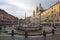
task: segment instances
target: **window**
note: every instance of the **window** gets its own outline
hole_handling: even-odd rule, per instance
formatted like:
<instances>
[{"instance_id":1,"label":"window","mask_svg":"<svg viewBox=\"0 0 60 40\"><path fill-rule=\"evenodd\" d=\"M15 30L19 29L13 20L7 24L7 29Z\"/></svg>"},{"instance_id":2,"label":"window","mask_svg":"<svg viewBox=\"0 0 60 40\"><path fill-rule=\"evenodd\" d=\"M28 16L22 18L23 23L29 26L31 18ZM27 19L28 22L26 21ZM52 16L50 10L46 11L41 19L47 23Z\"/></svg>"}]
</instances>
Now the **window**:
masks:
<instances>
[{"instance_id":1,"label":"window","mask_svg":"<svg viewBox=\"0 0 60 40\"><path fill-rule=\"evenodd\" d=\"M47 16L46 18L48 18Z\"/></svg>"},{"instance_id":2,"label":"window","mask_svg":"<svg viewBox=\"0 0 60 40\"><path fill-rule=\"evenodd\" d=\"M58 18L57 21L58 22L59 22Z\"/></svg>"},{"instance_id":3,"label":"window","mask_svg":"<svg viewBox=\"0 0 60 40\"><path fill-rule=\"evenodd\" d=\"M53 15L56 16L56 14Z\"/></svg>"},{"instance_id":4,"label":"window","mask_svg":"<svg viewBox=\"0 0 60 40\"><path fill-rule=\"evenodd\" d=\"M46 22L47 22L47 20L43 20Z\"/></svg>"},{"instance_id":5,"label":"window","mask_svg":"<svg viewBox=\"0 0 60 40\"><path fill-rule=\"evenodd\" d=\"M52 7L52 9L53 9L53 8Z\"/></svg>"},{"instance_id":6,"label":"window","mask_svg":"<svg viewBox=\"0 0 60 40\"><path fill-rule=\"evenodd\" d=\"M60 10L60 7L59 8Z\"/></svg>"},{"instance_id":7,"label":"window","mask_svg":"<svg viewBox=\"0 0 60 40\"><path fill-rule=\"evenodd\" d=\"M59 5L60 7L60 4Z\"/></svg>"},{"instance_id":8,"label":"window","mask_svg":"<svg viewBox=\"0 0 60 40\"><path fill-rule=\"evenodd\" d=\"M47 17L50 18L50 15Z\"/></svg>"},{"instance_id":9,"label":"window","mask_svg":"<svg viewBox=\"0 0 60 40\"><path fill-rule=\"evenodd\" d=\"M54 9L54 12L56 12L56 9Z\"/></svg>"},{"instance_id":10,"label":"window","mask_svg":"<svg viewBox=\"0 0 60 40\"><path fill-rule=\"evenodd\" d=\"M45 17L48 18L49 18L49 16Z\"/></svg>"},{"instance_id":11,"label":"window","mask_svg":"<svg viewBox=\"0 0 60 40\"><path fill-rule=\"evenodd\" d=\"M53 15L50 16L53 17Z\"/></svg>"},{"instance_id":12,"label":"window","mask_svg":"<svg viewBox=\"0 0 60 40\"><path fill-rule=\"evenodd\" d=\"M53 11L50 12L53 13Z\"/></svg>"},{"instance_id":13,"label":"window","mask_svg":"<svg viewBox=\"0 0 60 40\"><path fill-rule=\"evenodd\" d=\"M59 15L60 17L60 12Z\"/></svg>"},{"instance_id":14,"label":"window","mask_svg":"<svg viewBox=\"0 0 60 40\"><path fill-rule=\"evenodd\" d=\"M3 20L3 15L0 14L0 20Z\"/></svg>"}]
</instances>

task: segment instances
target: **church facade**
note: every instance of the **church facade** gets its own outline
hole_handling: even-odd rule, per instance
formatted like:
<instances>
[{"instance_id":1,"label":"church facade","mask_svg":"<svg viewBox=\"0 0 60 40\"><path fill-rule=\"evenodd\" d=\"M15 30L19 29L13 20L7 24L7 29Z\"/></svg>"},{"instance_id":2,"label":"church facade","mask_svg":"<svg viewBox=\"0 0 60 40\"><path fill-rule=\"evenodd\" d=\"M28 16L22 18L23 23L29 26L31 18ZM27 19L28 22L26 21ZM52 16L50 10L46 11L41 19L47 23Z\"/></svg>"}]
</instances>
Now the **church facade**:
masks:
<instances>
[{"instance_id":1,"label":"church facade","mask_svg":"<svg viewBox=\"0 0 60 40\"><path fill-rule=\"evenodd\" d=\"M44 11L40 3L39 6L36 7L36 10L33 11L33 16L31 18L31 23L36 24L34 25L38 24L39 26L41 19L41 13Z\"/></svg>"},{"instance_id":2,"label":"church facade","mask_svg":"<svg viewBox=\"0 0 60 40\"><path fill-rule=\"evenodd\" d=\"M49 8L45 10L42 8L41 4L38 6L37 6L35 11L33 11L33 16L31 18L31 22L34 23L39 24L37 23L48 24L50 23L51 24L55 23L53 24L58 24L56 23L60 24L60 2L57 2L57 3L53 5Z\"/></svg>"}]
</instances>

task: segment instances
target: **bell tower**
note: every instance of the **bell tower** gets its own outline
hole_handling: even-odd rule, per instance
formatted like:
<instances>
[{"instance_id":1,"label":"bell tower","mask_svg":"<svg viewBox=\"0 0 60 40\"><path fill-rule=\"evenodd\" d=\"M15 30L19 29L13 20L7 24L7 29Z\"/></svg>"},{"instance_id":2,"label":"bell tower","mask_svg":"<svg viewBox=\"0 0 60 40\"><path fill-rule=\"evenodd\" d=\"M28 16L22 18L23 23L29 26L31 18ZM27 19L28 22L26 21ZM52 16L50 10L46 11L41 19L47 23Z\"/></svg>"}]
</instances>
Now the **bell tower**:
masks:
<instances>
[{"instance_id":1,"label":"bell tower","mask_svg":"<svg viewBox=\"0 0 60 40\"><path fill-rule=\"evenodd\" d=\"M38 7L38 12L41 12L39 13L43 12L43 7L42 9L41 2Z\"/></svg>"},{"instance_id":2,"label":"bell tower","mask_svg":"<svg viewBox=\"0 0 60 40\"><path fill-rule=\"evenodd\" d=\"M38 13L38 5L36 8L36 13Z\"/></svg>"}]
</instances>

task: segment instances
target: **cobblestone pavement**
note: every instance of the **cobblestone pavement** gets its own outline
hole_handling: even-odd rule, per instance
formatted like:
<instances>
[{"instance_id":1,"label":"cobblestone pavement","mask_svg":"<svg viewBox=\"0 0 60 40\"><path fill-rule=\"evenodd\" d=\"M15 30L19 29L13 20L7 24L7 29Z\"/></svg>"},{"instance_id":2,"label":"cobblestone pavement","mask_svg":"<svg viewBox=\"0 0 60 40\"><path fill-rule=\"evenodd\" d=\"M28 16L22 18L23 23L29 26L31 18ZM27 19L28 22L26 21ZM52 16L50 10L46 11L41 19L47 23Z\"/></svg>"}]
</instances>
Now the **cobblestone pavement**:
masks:
<instances>
[{"instance_id":1,"label":"cobblestone pavement","mask_svg":"<svg viewBox=\"0 0 60 40\"><path fill-rule=\"evenodd\" d=\"M23 37L25 36L21 36L17 35L16 37L16 34L13 38L11 35L8 35L4 33L0 33L0 40L60 40L60 29L59 31L60 27L59 30L58 28L56 32L55 30L55 35L52 35L52 34L49 36L44 37L42 36L28 36L28 38ZM48 35L48 34L47 33L47 35Z\"/></svg>"},{"instance_id":2,"label":"cobblestone pavement","mask_svg":"<svg viewBox=\"0 0 60 40\"><path fill-rule=\"evenodd\" d=\"M13 36L15 37L9 36L0 36L0 40L60 40L60 34L57 34L53 35L45 37L41 36L43 37L39 36L34 37L36 36L30 36L27 38L26 38L23 36Z\"/></svg>"}]
</instances>

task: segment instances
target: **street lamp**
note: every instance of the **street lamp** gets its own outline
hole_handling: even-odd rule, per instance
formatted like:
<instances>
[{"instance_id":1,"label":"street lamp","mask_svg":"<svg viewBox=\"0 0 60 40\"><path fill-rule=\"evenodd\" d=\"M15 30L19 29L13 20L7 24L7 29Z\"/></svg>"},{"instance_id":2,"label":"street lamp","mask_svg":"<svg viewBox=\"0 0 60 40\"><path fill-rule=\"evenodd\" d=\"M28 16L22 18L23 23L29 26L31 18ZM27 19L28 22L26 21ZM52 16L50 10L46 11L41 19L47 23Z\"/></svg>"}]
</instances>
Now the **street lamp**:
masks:
<instances>
[{"instance_id":1,"label":"street lamp","mask_svg":"<svg viewBox=\"0 0 60 40\"><path fill-rule=\"evenodd\" d=\"M43 10L40 10L40 26L41 24L41 11Z\"/></svg>"},{"instance_id":2,"label":"street lamp","mask_svg":"<svg viewBox=\"0 0 60 40\"><path fill-rule=\"evenodd\" d=\"M51 25L51 23L49 19L49 28Z\"/></svg>"}]
</instances>

